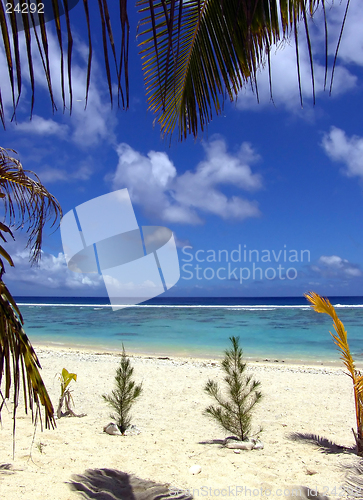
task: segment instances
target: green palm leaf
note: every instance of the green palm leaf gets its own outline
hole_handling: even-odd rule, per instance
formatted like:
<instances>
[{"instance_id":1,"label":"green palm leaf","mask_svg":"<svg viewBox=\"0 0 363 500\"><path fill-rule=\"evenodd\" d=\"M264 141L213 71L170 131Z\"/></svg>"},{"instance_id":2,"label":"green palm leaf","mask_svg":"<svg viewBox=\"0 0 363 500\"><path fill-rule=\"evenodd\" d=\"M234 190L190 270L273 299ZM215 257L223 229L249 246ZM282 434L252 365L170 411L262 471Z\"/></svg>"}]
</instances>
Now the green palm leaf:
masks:
<instances>
[{"instance_id":1,"label":"green palm leaf","mask_svg":"<svg viewBox=\"0 0 363 500\"><path fill-rule=\"evenodd\" d=\"M327 77L328 53L327 25L325 15L325 0L139 0L140 11L146 16L141 23L143 27L141 49L149 109L155 112L163 133L171 133L177 125L181 139L191 133L195 136L204 129L213 116L221 113L225 99L234 100L243 86L252 85L258 100L257 71L263 64L268 63L271 89L270 50L273 45L293 35L295 39L298 80L301 102L302 98L300 78L298 27L303 22L310 61L313 92L314 97L314 70L308 23L308 17L314 17L317 7L322 6L326 33L325 46L326 69L325 82ZM72 112L72 53L73 45L71 0L51 0L52 12L45 15L22 14L17 18L15 13L7 14L0 1L0 30L7 63L8 76L12 95L14 118L22 88L23 75L28 71L31 89L31 116L34 107L35 83L33 64L34 52L39 53L47 83L53 111L57 109L54 95L50 68L48 40L49 27L54 24L60 53L61 85L63 112L68 105ZM109 9L107 0L97 0L99 10L98 19L100 23L107 83L111 105L113 101L112 85L114 76L110 63L113 58L117 84L118 104L128 109L129 103L128 60L129 26L127 11L127 0L119 0L121 43L117 52ZM88 57L85 86L85 101L87 107L91 75L92 49L92 37L98 36L97 29L90 23L89 0L83 0L83 4L88 36ZM28 67L24 67L19 54L19 42L22 30L25 36ZM348 0L333 65L330 91L332 84L337 54L350 1ZM5 128L5 117L0 87L0 119ZM67 53L67 72L64 68L65 53ZM53 21L49 21L49 15L53 17ZM68 80L68 93L65 87Z\"/></svg>"},{"instance_id":2,"label":"green palm leaf","mask_svg":"<svg viewBox=\"0 0 363 500\"><path fill-rule=\"evenodd\" d=\"M19 400L20 387L23 387L25 411L31 410L33 421L39 416L42 426L42 417L39 407L44 406L45 422L45 427L55 427L53 406L39 371L41 367L39 360L23 328L23 318L16 303L2 279L6 269L0 257L0 387L4 376L4 392L0 392L2 400L0 404L0 414L6 399L10 397L12 388L14 397L13 422L14 437L15 431L16 414ZM61 215L61 209L59 203L44 187L35 174L23 169L21 163L8 153L15 151L0 148L0 197L3 201L5 206L5 213L11 224L17 223L22 227L27 226L29 233L28 244L31 250L31 259L34 263L40 256L43 229L48 220L54 224ZM14 236L6 223L0 222L0 238L6 242L6 235ZM12 258L4 248L0 245L0 256L4 258L10 266L14 266ZM34 179L27 174L34 175Z\"/></svg>"},{"instance_id":3,"label":"green palm leaf","mask_svg":"<svg viewBox=\"0 0 363 500\"><path fill-rule=\"evenodd\" d=\"M48 39L49 28L52 24L55 28L57 41L60 52L61 89L63 112L67 105L72 112L72 56L73 42L71 21L72 11L69 0L51 0L51 3L45 4L46 14L40 13L36 15L24 13L17 15L11 8L8 14L4 8L5 2L0 1L0 30L7 63L8 74L12 95L14 117L21 93L22 87L22 76L28 71L31 88L31 115L33 110L35 93L35 85L32 50L37 51L40 55L47 82L53 110L57 109L54 96L50 66ZM99 10L99 20L101 28L105 67L106 71L111 104L113 100L112 89L112 73L110 65L109 46L114 61L118 92L118 98L122 100L122 106L127 108L129 104L128 61L129 26L126 7L128 0L119 0L121 38L120 51L118 55L116 49L107 0L98 0ZM88 47L89 51L85 85L85 101L87 105L91 74L92 52L92 36L98 36L97 32L90 23L89 6L88 0L83 0L84 11L88 34ZM27 53L28 68L22 67L19 50L19 39L25 37ZM5 129L5 119L0 87L0 118ZM65 52L67 56L67 76L64 67ZM18 5L14 0L10 0L13 7ZM66 90L66 81L68 81L68 97ZM122 75L124 75L124 82L122 85Z\"/></svg>"},{"instance_id":4,"label":"green palm leaf","mask_svg":"<svg viewBox=\"0 0 363 500\"><path fill-rule=\"evenodd\" d=\"M203 130L214 114L220 114L225 99L234 100L243 86L252 85L258 97L256 70L269 61L269 53L272 45L295 34L296 53L300 95L302 100L300 81L298 27L303 22L308 47L314 94L314 80L312 52L308 27L308 16L313 16L318 6L324 4L324 0L227 0L190 0L186 2L173 0L161 0L157 1L139 0L140 10L145 16L141 23L142 29L140 42L146 91L150 110L157 114L162 133L169 134L178 126L180 140L191 133L196 137L199 130Z\"/></svg>"},{"instance_id":5,"label":"green palm leaf","mask_svg":"<svg viewBox=\"0 0 363 500\"><path fill-rule=\"evenodd\" d=\"M13 157L8 153L17 153L14 151L5 149L0 147L0 189L5 207L5 212L8 216L10 225L16 223L20 228L26 225L29 233L29 239L28 243L31 253L31 259L34 263L39 259L42 241L43 229L47 222L51 222L51 226L55 224L58 218L62 213L61 208L57 200L46 189L41 183L36 174L28 170L24 170L19 160ZM29 174L36 178L32 179Z\"/></svg>"},{"instance_id":6,"label":"green palm leaf","mask_svg":"<svg viewBox=\"0 0 363 500\"><path fill-rule=\"evenodd\" d=\"M76 381L77 379L77 375L74 373L69 373L67 369L63 368L61 376L61 396L63 396L63 395L66 390L68 386L71 382L72 380Z\"/></svg>"}]
</instances>

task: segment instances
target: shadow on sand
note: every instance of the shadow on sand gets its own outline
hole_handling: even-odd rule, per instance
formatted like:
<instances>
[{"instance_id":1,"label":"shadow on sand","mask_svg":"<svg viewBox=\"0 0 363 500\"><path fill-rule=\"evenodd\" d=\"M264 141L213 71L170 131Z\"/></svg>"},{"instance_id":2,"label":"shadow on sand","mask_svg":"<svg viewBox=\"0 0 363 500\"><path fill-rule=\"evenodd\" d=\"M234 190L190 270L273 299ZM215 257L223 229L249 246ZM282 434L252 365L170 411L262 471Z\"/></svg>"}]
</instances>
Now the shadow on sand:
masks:
<instances>
[{"instance_id":1,"label":"shadow on sand","mask_svg":"<svg viewBox=\"0 0 363 500\"><path fill-rule=\"evenodd\" d=\"M117 470L109 469L88 469L83 475L73 475L72 480L69 484L71 489L78 492L86 499L109 500L161 500L165 499L186 500L192 500L193 497L182 492L178 494L170 489L169 485L141 479L137 477Z\"/></svg>"},{"instance_id":2,"label":"shadow on sand","mask_svg":"<svg viewBox=\"0 0 363 500\"><path fill-rule=\"evenodd\" d=\"M319 447L320 451L327 453L337 454L338 453L355 453L355 447L350 447L350 448L339 445L328 439L318 435L310 433L292 433L288 435L289 439L293 441L304 441Z\"/></svg>"}]
</instances>

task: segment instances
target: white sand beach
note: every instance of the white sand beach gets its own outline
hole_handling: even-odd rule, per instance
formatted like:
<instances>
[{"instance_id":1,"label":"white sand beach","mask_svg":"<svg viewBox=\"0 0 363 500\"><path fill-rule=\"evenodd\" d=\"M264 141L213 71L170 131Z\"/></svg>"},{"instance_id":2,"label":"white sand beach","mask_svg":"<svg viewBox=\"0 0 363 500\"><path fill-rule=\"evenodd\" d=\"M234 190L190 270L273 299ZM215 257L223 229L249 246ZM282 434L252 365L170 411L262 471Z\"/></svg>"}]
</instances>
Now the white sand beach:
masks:
<instances>
[{"instance_id":1,"label":"white sand beach","mask_svg":"<svg viewBox=\"0 0 363 500\"><path fill-rule=\"evenodd\" d=\"M248 498L287 496L283 490L295 486L304 486L332 498L346 497L341 488L344 483L348 465L359 463L354 452L333 446L354 447L355 412L351 381L340 366L307 366L257 362L249 364L249 369L260 382L264 397L254 413L253 424L264 427L261 436L265 449L236 452L217 443L228 435L202 413L203 409L212 402L202 389L209 378L221 380L223 375L216 360L162 359L145 356L133 356L134 380L143 383L143 393L133 408L133 424L142 431L138 435L110 436L103 432L103 427L110 422L110 409L101 396L114 388L114 375L120 359L115 355L35 346L43 368L42 374L55 407L58 402L60 387L57 375L64 367L78 375L77 383L72 382L75 412L88 414L82 418L61 417L55 430L37 430L32 450L33 429L30 416L25 416L22 405L18 410L15 459L12 458L12 425L11 404L2 411L1 448L1 464L11 464L11 468L0 470L1 499L14 500L21 498L29 500L47 499L66 500L81 498L69 485L73 474L82 474L88 469L110 468L136 475L140 478L170 484L171 490L189 490L193 497L238 496ZM193 476L188 470L194 465L200 465L201 472ZM311 443L308 436L316 436L321 446Z\"/></svg>"}]
</instances>

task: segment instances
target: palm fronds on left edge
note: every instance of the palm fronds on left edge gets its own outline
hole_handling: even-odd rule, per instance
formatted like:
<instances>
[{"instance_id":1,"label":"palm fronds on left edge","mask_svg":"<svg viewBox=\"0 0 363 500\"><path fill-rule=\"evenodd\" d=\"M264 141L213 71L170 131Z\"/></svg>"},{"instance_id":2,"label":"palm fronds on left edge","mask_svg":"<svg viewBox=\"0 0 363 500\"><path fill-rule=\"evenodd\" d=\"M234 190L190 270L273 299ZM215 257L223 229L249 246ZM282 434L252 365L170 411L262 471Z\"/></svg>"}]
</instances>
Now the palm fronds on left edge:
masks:
<instances>
[{"instance_id":1,"label":"palm fronds on left edge","mask_svg":"<svg viewBox=\"0 0 363 500\"><path fill-rule=\"evenodd\" d=\"M24 170L20 161L10 155L9 153L16 153L15 150L0 148L0 196L3 200L5 208L5 215L8 219L10 225L17 224L19 228L26 226L29 233L28 245L30 248L31 262L36 262L39 260L41 249L43 230L46 223L51 222L52 227L62 215L62 211L59 202L44 187L35 173L27 170ZM29 176L32 175L35 179Z\"/></svg>"},{"instance_id":2,"label":"palm fronds on left edge","mask_svg":"<svg viewBox=\"0 0 363 500\"><path fill-rule=\"evenodd\" d=\"M5 374L5 390L3 395L3 402L10 397L10 390L13 384L14 398L14 407L13 414L15 431L15 418L19 400L20 386L21 380L23 384L25 409L26 413L29 407L32 412L32 416L34 421L34 402L38 412L42 404L45 410L45 424L46 428L55 427L53 406L39 372L41 366L37 356L28 338L23 329L23 320L20 312L15 302L5 284L0 280L0 385Z\"/></svg>"},{"instance_id":3,"label":"palm fronds on left edge","mask_svg":"<svg viewBox=\"0 0 363 500\"><path fill-rule=\"evenodd\" d=\"M44 408L46 428L55 427L54 412L53 406L39 371L41 366L37 356L23 328L23 319L16 303L2 279L4 271L4 264L0 258L0 388L4 377L4 393L0 390L2 401L0 405L0 422L1 420L1 411L6 399L9 399L12 386L13 388L14 405L13 410L13 434L15 438L16 416L19 401L20 387L23 386L25 413L30 408L32 415L32 421L36 420L38 414L42 427L41 404ZM2 247L0 247L2 256L13 266L12 259ZM15 439L13 445L13 455L15 452Z\"/></svg>"},{"instance_id":4,"label":"palm fronds on left edge","mask_svg":"<svg viewBox=\"0 0 363 500\"><path fill-rule=\"evenodd\" d=\"M39 371L41 366L37 356L23 328L23 319L18 307L3 280L5 270L4 259L10 266L14 266L12 258L4 248L0 245L0 389L4 378L4 394L1 390L0 416L5 400L9 398L12 388L14 393L13 426L13 431L15 435L15 420L19 399L21 385L23 386L25 411L31 410L33 421L35 408L35 421L38 414L42 425L40 406L44 407L46 427L55 427L53 406ZM4 200L5 210L5 216L9 219L9 223L17 223L20 227L27 226L29 234L28 245L30 246L31 260L36 263L40 256L43 230L45 224L50 220L54 225L61 214L61 209L59 203L45 188L34 173L35 180L31 178L18 160L10 156L9 151L0 147L0 199ZM0 238L6 242L6 235L13 237L11 229L4 223L0 222Z\"/></svg>"}]
</instances>

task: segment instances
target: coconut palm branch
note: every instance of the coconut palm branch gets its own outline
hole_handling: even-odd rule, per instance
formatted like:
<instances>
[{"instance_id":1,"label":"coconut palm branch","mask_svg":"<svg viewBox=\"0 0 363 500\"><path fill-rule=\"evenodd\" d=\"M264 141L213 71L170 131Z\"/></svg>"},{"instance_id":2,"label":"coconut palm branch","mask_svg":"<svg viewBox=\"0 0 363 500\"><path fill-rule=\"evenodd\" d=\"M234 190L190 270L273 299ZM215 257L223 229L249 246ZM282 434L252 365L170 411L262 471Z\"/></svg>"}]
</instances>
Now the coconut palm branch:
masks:
<instances>
[{"instance_id":1,"label":"coconut palm branch","mask_svg":"<svg viewBox=\"0 0 363 500\"><path fill-rule=\"evenodd\" d=\"M137 3L144 18L142 22L141 45L145 81L149 107L156 115L164 134L171 133L177 125L181 139L191 133L195 136L204 129L213 116L221 113L225 99L234 100L244 85L252 85L258 98L257 69L267 62L270 71L270 49L276 44L292 36L295 40L298 82L302 102L299 60L299 25L302 25L309 53L314 97L314 70L308 20L321 7L326 35L325 39L326 79L328 66L328 43L324 0L139 0ZM72 85L73 15L79 16L79 8L75 14L73 9L78 0L52 0L46 4L46 14L23 14L5 11L5 2L0 1L0 31L7 63L7 70L12 96L13 120L22 90L24 72L27 73L31 88L30 115L33 111L35 97L34 54L40 54L53 112L57 109L50 66L48 35L54 26L60 54L61 84L63 111L68 107L72 111L73 89ZM98 11L91 13L99 22L100 32L91 22L89 0L82 0L88 36L88 58L85 82L85 105L87 106L92 67L93 39L101 35L107 83L111 105L113 101L113 85L116 81L118 104L127 109L129 104L128 57L129 37L129 23L127 11L127 0L118 0L119 16L110 15L107 0L97 0ZM19 41L24 35L25 39L27 65L21 57ZM0 89L0 118L5 128L5 113ZM343 19L337 48L338 52L346 15ZM114 35L120 30L121 37L117 48ZM336 51L332 70L331 89L337 53ZM346 14L351 3L347 0Z\"/></svg>"},{"instance_id":2,"label":"coconut palm branch","mask_svg":"<svg viewBox=\"0 0 363 500\"><path fill-rule=\"evenodd\" d=\"M328 314L333 320L333 324L336 334L329 332L332 336L335 343L341 353L341 358L353 383L356 417L357 432L353 431L357 446L357 451L358 455L363 456L363 375L356 369L354 361L351 354L347 337L347 333L342 322L338 317L334 308L328 299L323 298L314 292L309 292L304 294L307 299L312 305L313 308L316 312Z\"/></svg>"},{"instance_id":3,"label":"coconut palm branch","mask_svg":"<svg viewBox=\"0 0 363 500\"><path fill-rule=\"evenodd\" d=\"M13 7L9 8L10 3L0 2L0 21L1 35L7 63L7 70L10 84L14 117L21 93L24 71L28 73L31 89L31 115L33 111L35 96L35 81L33 61L35 52L40 54L43 68L46 79L53 112L57 109L54 94L50 63L49 44L48 39L51 28L55 28L58 46L60 51L61 87L63 110L68 106L71 113L73 96L72 85L72 58L73 40L71 22L71 16L72 8L79 2L75 0L52 0L43 4L44 14L37 8L37 13L18 13L14 10L15 6L23 5L10 0ZM119 20L117 24L121 30L121 39L118 56L111 24L111 20L107 0L97 0L99 12L97 16L101 29L106 74L111 104L113 103L112 82L116 74L118 105L122 100L122 106L127 108L129 103L128 64L129 25L126 6L128 0L119 0ZM93 54L92 38L98 34L93 26L91 30L90 11L90 0L83 0L84 16L86 22L88 34L88 51L87 74L85 85L85 101L87 106L91 74L92 52ZM27 64L22 63L20 51L20 38L25 37ZM0 118L5 128L5 119L3 102L0 88ZM115 67L114 74L111 69L111 59ZM122 74L125 80L122 86Z\"/></svg>"},{"instance_id":4,"label":"coconut palm branch","mask_svg":"<svg viewBox=\"0 0 363 500\"><path fill-rule=\"evenodd\" d=\"M299 58L299 26L302 25L310 59L313 96L315 95L314 82L314 69L308 22L308 18L314 16L318 8L322 6L326 35L326 72L328 67L327 26L325 12L325 0L157 0L139 0L138 4L145 16L141 23L143 30L140 34L142 40L140 44L149 109L156 113L163 134L172 133L176 125L181 140L191 133L195 136L204 129L213 116L221 113L225 99L234 100L243 87L250 84L258 97L257 70L266 63L268 64L271 88L270 51L273 46L293 36L295 40L298 82L302 105Z\"/></svg>"},{"instance_id":5,"label":"coconut palm branch","mask_svg":"<svg viewBox=\"0 0 363 500\"><path fill-rule=\"evenodd\" d=\"M40 256L43 231L44 226L49 222L54 226L62 212L60 205L53 195L51 195L41 183L37 175L33 172L23 169L22 165L19 160L9 155L9 152L16 154L15 150L0 148L0 198L2 198L4 203L5 214L8 218L10 225L17 225L17 228L26 227L29 234L28 245L30 249L31 259L33 263L37 262ZM35 179L31 178L31 174Z\"/></svg>"},{"instance_id":6,"label":"coconut palm branch","mask_svg":"<svg viewBox=\"0 0 363 500\"><path fill-rule=\"evenodd\" d=\"M3 390L0 394L2 400L0 407L0 415L6 399L10 398L11 388L14 394L13 422L15 435L15 419L18 405L21 385L23 387L25 411L31 410L33 422L39 416L42 425L42 420L40 408L44 407L45 427L54 427L54 409L39 371L41 367L39 360L23 328L23 319L19 309L3 280L5 269L4 260L11 266L14 266L12 258L4 248L0 245L0 388L4 378ZM36 175L29 171L24 170L20 162L8 154L15 151L0 148L0 195L5 205L5 219L9 224L27 228L29 233L28 244L30 248L31 260L36 263L40 256L43 230L45 224L50 221L54 225L61 214L61 209L59 203L42 185ZM0 222L0 238L5 242L7 236L13 238L13 234L9 226L4 223Z\"/></svg>"}]
</instances>

